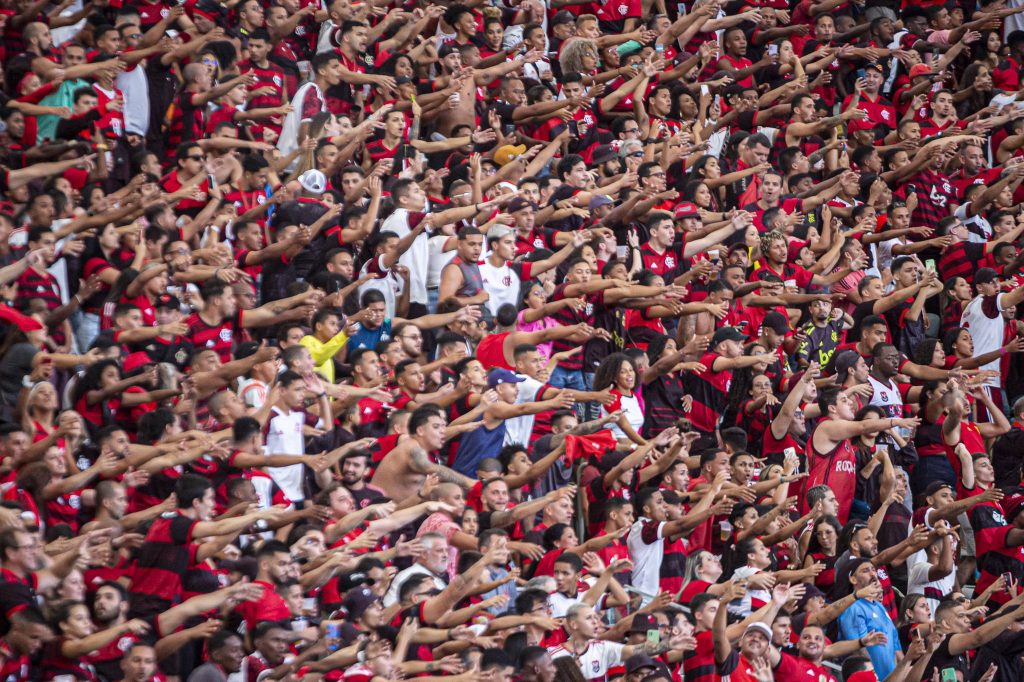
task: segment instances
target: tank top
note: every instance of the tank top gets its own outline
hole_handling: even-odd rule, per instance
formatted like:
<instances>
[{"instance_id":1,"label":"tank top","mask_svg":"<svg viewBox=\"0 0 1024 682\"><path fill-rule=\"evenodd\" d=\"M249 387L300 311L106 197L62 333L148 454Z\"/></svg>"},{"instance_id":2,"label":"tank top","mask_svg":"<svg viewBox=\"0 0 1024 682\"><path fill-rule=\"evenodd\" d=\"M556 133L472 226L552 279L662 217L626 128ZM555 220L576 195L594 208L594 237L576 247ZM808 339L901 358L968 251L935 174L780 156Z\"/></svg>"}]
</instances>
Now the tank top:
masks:
<instances>
[{"instance_id":1,"label":"tank top","mask_svg":"<svg viewBox=\"0 0 1024 682\"><path fill-rule=\"evenodd\" d=\"M806 452L810 474L804 483L804 493L801 503L802 513L807 513L809 509L805 492L816 485L828 485L834 492L838 505L837 517L842 525L847 522L855 493L856 487L856 454L848 438L841 441L827 453L819 454L813 446L813 435L807 439Z\"/></svg>"},{"instance_id":2,"label":"tank top","mask_svg":"<svg viewBox=\"0 0 1024 682\"><path fill-rule=\"evenodd\" d=\"M459 268L464 280L463 284L455 294L459 297L471 297L475 295L483 289L483 281L478 263L467 263L457 256L450 261Z\"/></svg>"}]
</instances>

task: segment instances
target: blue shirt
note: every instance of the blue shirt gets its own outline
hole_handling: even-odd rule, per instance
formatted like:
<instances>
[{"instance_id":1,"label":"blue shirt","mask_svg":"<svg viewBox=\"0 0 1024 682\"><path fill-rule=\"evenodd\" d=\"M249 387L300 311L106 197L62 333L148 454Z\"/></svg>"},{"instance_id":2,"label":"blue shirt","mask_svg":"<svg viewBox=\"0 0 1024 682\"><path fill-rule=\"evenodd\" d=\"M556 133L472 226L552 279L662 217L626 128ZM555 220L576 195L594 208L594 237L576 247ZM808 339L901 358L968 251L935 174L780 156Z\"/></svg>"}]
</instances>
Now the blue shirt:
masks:
<instances>
[{"instance_id":1,"label":"blue shirt","mask_svg":"<svg viewBox=\"0 0 1024 682\"><path fill-rule=\"evenodd\" d=\"M347 347L350 354L357 349L364 348L374 349L379 342L391 339L391 333L392 319L385 319L381 326L375 329L369 329L359 323L359 329L354 335L350 337L347 343Z\"/></svg>"},{"instance_id":2,"label":"blue shirt","mask_svg":"<svg viewBox=\"0 0 1024 682\"><path fill-rule=\"evenodd\" d=\"M888 642L867 647L867 651L879 680L884 680L892 671L896 664L896 651L902 651L896 627L882 604L864 599L858 599L839 616L840 635L844 639L858 639L873 631L880 631L886 635Z\"/></svg>"}]
</instances>

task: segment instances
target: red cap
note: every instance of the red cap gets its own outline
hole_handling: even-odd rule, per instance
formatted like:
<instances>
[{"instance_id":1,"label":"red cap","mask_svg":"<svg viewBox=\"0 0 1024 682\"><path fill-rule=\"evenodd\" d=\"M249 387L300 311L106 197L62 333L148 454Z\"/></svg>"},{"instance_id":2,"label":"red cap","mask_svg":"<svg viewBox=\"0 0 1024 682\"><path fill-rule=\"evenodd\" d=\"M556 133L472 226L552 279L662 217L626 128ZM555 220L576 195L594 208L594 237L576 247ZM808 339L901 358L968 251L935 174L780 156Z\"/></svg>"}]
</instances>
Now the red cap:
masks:
<instances>
[{"instance_id":1,"label":"red cap","mask_svg":"<svg viewBox=\"0 0 1024 682\"><path fill-rule=\"evenodd\" d=\"M38 320L32 317L26 315L4 304L0 304L0 319L15 325L23 331L39 331L44 329L44 325Z\"/></svg>"},{"instance_id":2,"label":"red cap","mask_svg":"<svg viewBox=\"0 0 1024 682\"><path fill-rule=\"evenodd\" d=\"M700 215L698 207L693 202L682 202L674 209L674 217L677 219L693 217L699 217Z\"/></svg>"},{"instance_id":3,"label":"red cap","mask_svg":"<svg viewBox=\"0 0 1024 682\"><path fill-rule=\"evenodd\" d=\"M873 671L859 671L852 674L846 678L846 682L878 682L877 674Z\"/></svg>"},{"instance_id":4,"label":"red cap","mask_svg":"<svg viewBox=\"0 0 1024 682\"><path fill-rule=\"evenodd\" d=\"M130 373L140 368L150 364L155 364L151 358L144 352L135 352L128 355L123 362L123 368L125 373Z\"/></svg>"},{"instance_id":5,"label":"red cap","mask_svg":"<svg viewBox=\"0 0 1024 682\"><path fill-rule=\"evenodd\" d=\"M926 75L930 75L932 72L929 66L923 63L919 63L914 65L910 68L909 75L911 79L912 79L918 76Z\"/></svg>"}]
</instances>

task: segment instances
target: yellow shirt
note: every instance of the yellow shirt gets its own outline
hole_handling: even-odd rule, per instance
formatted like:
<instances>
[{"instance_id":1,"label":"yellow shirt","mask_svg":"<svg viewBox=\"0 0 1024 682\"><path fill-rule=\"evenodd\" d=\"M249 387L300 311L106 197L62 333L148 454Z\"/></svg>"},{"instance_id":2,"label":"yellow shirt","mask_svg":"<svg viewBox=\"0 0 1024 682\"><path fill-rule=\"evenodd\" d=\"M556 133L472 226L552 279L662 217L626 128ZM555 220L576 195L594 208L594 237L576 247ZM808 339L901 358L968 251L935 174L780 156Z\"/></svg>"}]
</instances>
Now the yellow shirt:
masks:
<instances>
[{"instance_id":1,"label":"yellow shirt","mask_svg":"<svg viewBox=\"0 0 1024 682\"><path fill-rule=\"evenodd\" d=\"M329 382L334 384L335 374L335 369L332 357L344 347L348 340L347 333L343 330L325 343L311 335L304 336L299 343L308 349L310 353L315 366L315 370Z\"/></svg>"}]
</instances>

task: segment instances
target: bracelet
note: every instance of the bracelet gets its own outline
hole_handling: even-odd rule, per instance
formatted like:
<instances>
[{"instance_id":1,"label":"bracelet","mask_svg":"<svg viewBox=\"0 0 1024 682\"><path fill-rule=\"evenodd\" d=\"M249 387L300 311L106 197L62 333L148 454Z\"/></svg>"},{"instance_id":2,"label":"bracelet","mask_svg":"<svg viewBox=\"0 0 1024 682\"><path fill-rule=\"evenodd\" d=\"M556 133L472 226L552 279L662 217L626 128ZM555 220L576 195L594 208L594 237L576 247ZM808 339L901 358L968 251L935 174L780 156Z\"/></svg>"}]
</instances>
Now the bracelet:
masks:
<instances>
[{"instance_id":1,"label":"bracelet","mask_svg":"<svg viewBox=\"0 0 1024 682\"><path fill-rule=\"evenodd\" d=\"M863 642L863 637L859 637L858 639L858 643L861 648L864 648L865 646Z\"/></svg>"},{"instance_id":2,"label":"bracelet","mask_svg":"<svg viewBox=\"0 0 1024 682\"><path fill-rule=\"evenodd\" d=\"M73 298L80 305L83 303L82 299L80 295L76 293Z\"/></svg>"}]
</instances>

